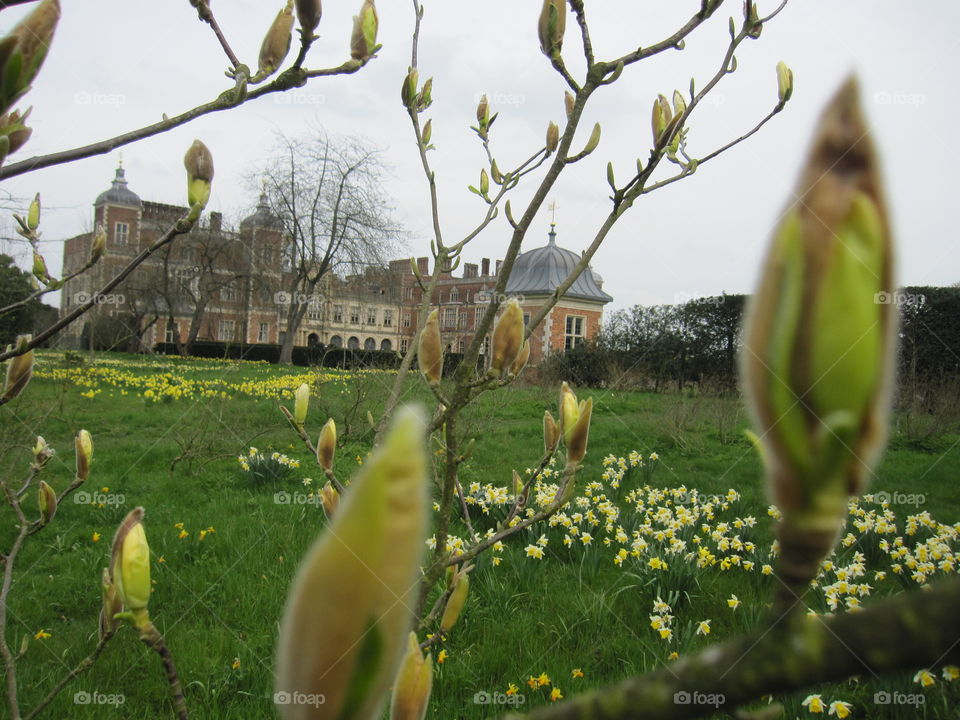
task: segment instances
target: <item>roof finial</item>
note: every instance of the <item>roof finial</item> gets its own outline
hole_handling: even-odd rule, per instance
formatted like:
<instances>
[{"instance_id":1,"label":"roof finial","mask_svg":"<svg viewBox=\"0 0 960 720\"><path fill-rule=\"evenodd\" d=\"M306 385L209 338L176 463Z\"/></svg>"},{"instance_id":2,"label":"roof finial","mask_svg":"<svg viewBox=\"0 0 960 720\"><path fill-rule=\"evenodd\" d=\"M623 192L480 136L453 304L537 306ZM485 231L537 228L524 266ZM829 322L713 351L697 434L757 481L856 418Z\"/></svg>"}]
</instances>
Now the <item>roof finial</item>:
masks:
<instances>
[{"instance_id":1,"label":"roof finial","mask_svg":"<svg viewBox=\"0 0 960 720\"><path fill-rule=\"evenodd\" d=\"M123 150L119 151L118 167L123 170Z\"/></svg>"},{"instance_id":2,"label":"roof finial","mask_svg":"<svg viewBox=\"0 0 960 720\"><path fill-rule=\"evenodd\" d=\"M556 234L555 230L556 222L555 223L556 208L557 206L555 201L551 201L549 208L551 212L551 229L549 235L549 243L554 245L556 238Z\"/></svg>"}]
</instances>

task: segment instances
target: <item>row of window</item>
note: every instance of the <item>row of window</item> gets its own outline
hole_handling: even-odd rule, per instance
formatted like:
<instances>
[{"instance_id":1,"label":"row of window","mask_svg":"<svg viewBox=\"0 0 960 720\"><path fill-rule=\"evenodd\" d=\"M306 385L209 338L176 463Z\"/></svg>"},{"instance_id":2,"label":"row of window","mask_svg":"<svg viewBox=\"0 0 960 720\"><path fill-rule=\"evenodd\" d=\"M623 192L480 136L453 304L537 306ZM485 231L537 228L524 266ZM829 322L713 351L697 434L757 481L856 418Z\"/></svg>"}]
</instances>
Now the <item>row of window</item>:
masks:
<instances>
[{"instance_id":1,"label":"row of window","mask_svg":"<svg viewBox=\"0 0 960 720\"><path fill-rule=\"evenodd\" d=\"M349 309L349 324L360 324L361 310L360 306L351 306ZM344 323L344 307L340 305L335 305L333 309L333 323ZM368 308L366 312L366 325L377 325L378 315L376 308ZM393 327L393 309L383 309L382 325L385 327ZM404 315L404 327L410 327L409 315ZM317 317L311 319L319 319L319 312L316 312Z\"/></svg>"}]
</instances>

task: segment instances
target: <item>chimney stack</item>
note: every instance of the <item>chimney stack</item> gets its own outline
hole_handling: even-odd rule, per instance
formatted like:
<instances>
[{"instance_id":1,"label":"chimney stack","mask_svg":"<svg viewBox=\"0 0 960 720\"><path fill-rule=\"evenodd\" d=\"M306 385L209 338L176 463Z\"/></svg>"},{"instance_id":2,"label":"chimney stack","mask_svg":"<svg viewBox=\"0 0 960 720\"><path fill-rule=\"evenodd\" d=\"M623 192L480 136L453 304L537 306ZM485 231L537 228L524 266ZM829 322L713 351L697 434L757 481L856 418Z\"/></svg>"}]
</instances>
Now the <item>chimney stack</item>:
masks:
<instances>
[{"instance_id":1,"label":"chimney stack","mask_svg":"<svg viewBox=\"0 0 960 720\"><path fill-rule=\"evenodd\" d=\"M499 276L502 263L503 261L498 259L496 262L495 271L495 275Z\"/></svg>"},{"instance_id":2,"label":"chimney stack","mask_svg":"<svg viewBox=\"0 0 960 720\"><path fill-rule=\"evenodd\" d=\"M429 257L418 257L417 260L417 265L421 276L429 276Z\"/></svg>"},{"instance_id":3,"label":"chimney stack","mask_svg":"<svg viewBox=\"0 0 960 720\"><path fill-rule=\"evenodd\" d=\"M209 218L209 227L212 232L220 232L222 228L222 213L214 211L210 213Z\"/></svg>"},{"instance_id":4,"label":"chimney stack","mask_svg":"<svg viewBox=\"0 0 960 720\"><path fill-rule=\"evenodd\" d=\"M489 258L482 258L481 263L481 275L485 277L489 275L490 266L490 262Z\"/></svg>"}]
</instances>

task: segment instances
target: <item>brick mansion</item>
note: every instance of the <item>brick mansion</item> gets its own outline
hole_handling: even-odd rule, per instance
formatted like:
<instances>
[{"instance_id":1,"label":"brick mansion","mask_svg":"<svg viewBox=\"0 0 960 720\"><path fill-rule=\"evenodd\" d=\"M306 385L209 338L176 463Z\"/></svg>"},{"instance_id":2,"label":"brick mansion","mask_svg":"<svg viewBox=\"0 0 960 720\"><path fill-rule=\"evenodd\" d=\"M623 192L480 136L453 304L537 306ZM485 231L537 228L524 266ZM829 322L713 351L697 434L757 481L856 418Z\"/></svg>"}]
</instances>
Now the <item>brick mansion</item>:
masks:
<instances>
[{"instance_id":1,"label":"brick mansion","mask_svg":"<svg viewBox=\"0 0 960 720\"><path fill-rule=\"evenodd\" d=\"M355 349L405 352L416 336L417 311L423 292L407 258L349 275L326 274L308 298L291 298L287 241L282 222L272 213L263 194L256 208L234 231L223 226L221 214L212 211L199 225L150 257L84 317L122 319L135 329L141 350L163 342L213 341L237 344L277 344L283 341L289 302L305 302L308 306L295 336L295 346L320 345ZM60 314L67 314L103 285L138 254L155 242L188 208L143 200L129 188L123 167L118 167L112 185L95 200L93 226L107 231L106 253L92 269L67 282L61 294ZM550 353L571 348L597 335L604 305L613 299L603 291L600 274L588 268L567 291L531 337L531 363L537 363ZM463 263L461 276L441 269L435 304L439 309L442 337L449 352L462 352L468 344L496 285L501 263L484 258L478 263ZM520 297L526 319L543 304L579 260L579 255L558 245L553 224L546 244L518 255L505 293ZM87 233L65 240L63 276L75 271L89 259L93 233ZM66 344L81 345L83 322L68 326ZM429 257L415 260L425 283L438 268L430 266Z\"/></svg>"}]
</instances>

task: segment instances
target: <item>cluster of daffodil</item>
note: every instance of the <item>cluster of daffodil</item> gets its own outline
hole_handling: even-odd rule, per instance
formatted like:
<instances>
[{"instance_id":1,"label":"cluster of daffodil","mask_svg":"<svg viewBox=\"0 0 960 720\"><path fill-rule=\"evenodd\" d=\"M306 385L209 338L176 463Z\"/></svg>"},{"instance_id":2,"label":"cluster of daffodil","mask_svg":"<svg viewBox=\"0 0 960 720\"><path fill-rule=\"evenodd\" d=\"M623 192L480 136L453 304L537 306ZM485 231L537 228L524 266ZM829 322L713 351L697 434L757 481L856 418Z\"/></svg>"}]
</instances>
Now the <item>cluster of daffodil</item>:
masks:
<instances>
[{"instance_id":1,"label":"cluster of daffodil","mask_svg":"<svg viewBox=\"0 0 960 720\"><path fill-rule=\"evenodd\" d=\"M268 454L255 447L250 447L246 455L238 455L237 460L242 471L258 483L278 481L287 478L293 470L297 469L300 465L299 461L277 451L273 451Z\"/></svg>"}]
</instances>

